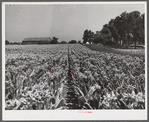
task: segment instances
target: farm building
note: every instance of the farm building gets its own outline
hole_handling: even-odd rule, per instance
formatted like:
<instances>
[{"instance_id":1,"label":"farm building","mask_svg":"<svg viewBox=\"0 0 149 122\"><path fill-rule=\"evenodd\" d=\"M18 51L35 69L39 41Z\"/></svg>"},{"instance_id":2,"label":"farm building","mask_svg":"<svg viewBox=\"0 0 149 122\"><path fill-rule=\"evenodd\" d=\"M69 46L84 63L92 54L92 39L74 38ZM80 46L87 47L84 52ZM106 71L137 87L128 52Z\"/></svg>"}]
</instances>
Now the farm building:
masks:
<instances>
[{"instance_id":1,"label":"farm building","mask_svg":"<svg viewBox=\"0 0 149 122\"><path fill-rule=\"evenodd\" d=\"M89 44L89 42L86 42L86 44Z\"/></svg>"},{"instance_id":2,"label":"farm building","mask_svg":"<svg viewBox=\"0 0 149 122\"><path fill-rule=\"evenodd\" d=\"M25 38L22 42L22 44L49 44L51 42L51 38L49 37L33 37L29 38Z\"/></svg>"},{"instance_id":3,"label":"farm building","mask_svg":"<svg viewBox=\"0 0 149 122\"><path fill-rule=\"evenodd\" d=\"M93 42L88 42L87 40L86 44L93 44Z\"/></svg>"}]
</instances>

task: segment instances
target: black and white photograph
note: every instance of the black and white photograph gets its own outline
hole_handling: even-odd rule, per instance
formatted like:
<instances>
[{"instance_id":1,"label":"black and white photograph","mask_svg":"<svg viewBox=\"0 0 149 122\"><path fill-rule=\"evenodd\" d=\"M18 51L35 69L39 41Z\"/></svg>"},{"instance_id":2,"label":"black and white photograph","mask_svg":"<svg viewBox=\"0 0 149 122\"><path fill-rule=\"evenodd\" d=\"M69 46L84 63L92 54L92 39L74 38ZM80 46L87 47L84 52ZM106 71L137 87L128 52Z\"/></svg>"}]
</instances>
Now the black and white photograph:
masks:
<instances>
[{"instance_id":1,"label":"black and white photograph","mask_svg":"<svg viewBox=\"0 0 149 122\"><path fill-rule=\"evenodd\" d=\"M3 69L2 92L3 120L75 120L79 119L84 120L125 120L139 119L143 120L147 119L147 33L147 26L146 28L147 20L147 2L135 2L23 2L2 2L2 41Z\"/></svg>"}]
</instances>

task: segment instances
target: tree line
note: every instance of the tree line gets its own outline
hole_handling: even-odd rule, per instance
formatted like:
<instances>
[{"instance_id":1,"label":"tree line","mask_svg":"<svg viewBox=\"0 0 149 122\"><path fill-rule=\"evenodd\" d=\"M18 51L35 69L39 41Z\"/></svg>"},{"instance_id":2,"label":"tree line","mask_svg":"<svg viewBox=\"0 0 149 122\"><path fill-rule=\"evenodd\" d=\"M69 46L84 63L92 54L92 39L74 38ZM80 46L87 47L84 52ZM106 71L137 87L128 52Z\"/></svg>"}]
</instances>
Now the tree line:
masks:
<instances>
[{"instance_id":1,"label":"tree line","mask_svg":"<svg viewBox=\"0 0 149 122\"><path fill-rule=\"evenodd\" d=\"M38 42L38 44L74 44L78 43L81 44L81 43L80 39L79 41L74 40L70 40L69 42L64 41L58 42L58 39L60 39L56 37L52 37L51 41L48 42L47 40L46 42L41 40L41 41ZM21 42L11 42L7 40L5 40L5 45L24 45L23 41Z\"/></svg>"},{"instance_id":2,"label":"tree line","mask_svg":"<svg viewBox=\"0 0 149 122\"><path fill-rule=\"evenodd\" d=\"M104 45L108 45L116 47L117 46L125 46L127 47L131 45L129 44L134 44L136 48L137 43L138 44L143 44L144 46L145 40L145 30L144 26L145 22L144 14L142 14L138 11L134 11L129 13L125 12L124 12L118 16L114 19L111 19L108 24L103 25L103 27L100 31L96 31L96 33L95 33L90 30L85 29L84 33L82 40L83 38L83 43L89 42L90 43L92 42L96 44L99 43L103 44Z\"/></svg>"}]
</instances>

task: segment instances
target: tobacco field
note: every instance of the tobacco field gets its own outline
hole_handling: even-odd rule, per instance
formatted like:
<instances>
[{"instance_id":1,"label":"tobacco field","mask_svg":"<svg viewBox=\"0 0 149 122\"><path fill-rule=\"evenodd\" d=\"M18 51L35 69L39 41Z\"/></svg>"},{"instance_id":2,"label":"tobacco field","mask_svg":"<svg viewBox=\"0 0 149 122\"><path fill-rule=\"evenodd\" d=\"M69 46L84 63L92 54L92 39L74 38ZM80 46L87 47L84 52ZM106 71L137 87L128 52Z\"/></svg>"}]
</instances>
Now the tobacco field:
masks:
<instances>
[{"instance_id":1,"label":"tobacco field","mask_svg":"<svg viewBox=\"0 0 149 122\"><path fill-rule=\"evenodd\" d=\"M102 52L97 51L93 51L86 47L80 44L56 44L54 45L19 45L15 46L7 45L5 49L5 110L52 110L83 109L145 109L145 56L140 57L134 56Z\"/></svg>"}]
</instances>

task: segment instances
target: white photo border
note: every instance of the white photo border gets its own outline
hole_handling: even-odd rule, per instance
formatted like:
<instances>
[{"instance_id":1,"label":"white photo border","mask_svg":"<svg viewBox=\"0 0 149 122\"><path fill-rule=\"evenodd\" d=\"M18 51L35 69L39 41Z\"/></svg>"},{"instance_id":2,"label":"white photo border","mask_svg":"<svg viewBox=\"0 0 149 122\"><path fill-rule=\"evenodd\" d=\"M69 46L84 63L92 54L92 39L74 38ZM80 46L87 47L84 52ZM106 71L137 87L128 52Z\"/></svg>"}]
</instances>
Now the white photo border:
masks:
<instances>
[{"instance_id":1,"label":"white photo border","mask_svg":"<svg viewBox=\"0 0 149 122\"><path fill-rule=\"evenodd\" d=\"M144 2L131 2L133 1L127 2L107 2L100 1L102 2L2 2L2 120L147 120L147 107L148 109L147 102L147 56L147 2L143 1ZM5 5L11 5L41 5L60 4L144 4L145 14L145 92L146 96L145 101L145 110L22 110L24 111L16 110L5 110Z\"/></svg>"}]
</instances>

